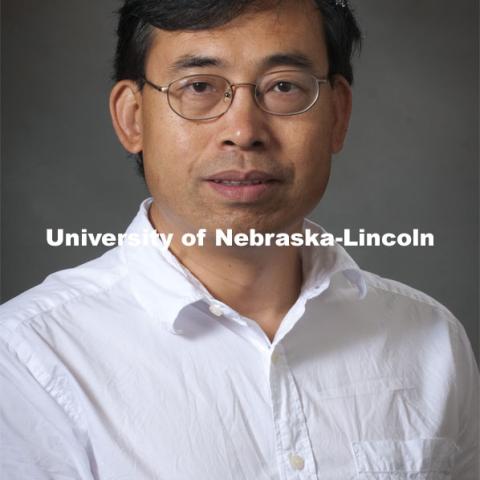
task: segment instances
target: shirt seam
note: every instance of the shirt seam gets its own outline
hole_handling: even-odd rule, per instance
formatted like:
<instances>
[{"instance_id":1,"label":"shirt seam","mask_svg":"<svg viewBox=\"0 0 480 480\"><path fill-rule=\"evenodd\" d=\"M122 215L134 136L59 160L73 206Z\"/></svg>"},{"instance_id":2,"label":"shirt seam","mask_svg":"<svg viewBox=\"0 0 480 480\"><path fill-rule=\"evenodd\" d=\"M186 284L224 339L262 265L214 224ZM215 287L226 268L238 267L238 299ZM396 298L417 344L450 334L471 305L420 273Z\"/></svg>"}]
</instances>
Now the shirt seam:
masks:
<instances>
[{"instance_id":1,"label":"shirt seam","mask_svg":"<svg viewBox=\"0 0 480 480\"><path fill-rule=\"evenodd\" d=\"M396 288L389 287L385 287L378 284L372 284L369 278L367 281L370 287L373 289L401 296L408 299L419 303L425 305L435 308L441 311L446 315L446 319L450 325L454 327L456 333L458 336L459 330L458 332L459 326L457 323L458 321L454 315L443 305L427 295L420 292L418 296L404 292Z\"/></svg>"},{"instance_id":2,"label":"shirt seam","mask_svg":"<svg viewBox=\"0 0 480 480\"><path fill-rule=\"evenodd\" d=\"M90 292L80 291L76 289L72 297L67 299L47 308L34 312L22 318L22 310L18 314L14 314L10 317L18 320L14 327L12 328L8 326L7 322L0 319L0 327L10 331L16 333L19 328L28 324L29 324L39 317L53 312L57 309L76 301L87 298L91 298L108 292L112 289L127 276L127 272L124 272L121 277L114 280L113 283L101 288ZM4 320L8 320L8 316ZM45 296L49 296L47 293Z\"/></svg>"},{"instance_id":3,"label":"shirt seam","mask_svg":"<svg viewBox=\"0 0 480 480\"><path fill-rule=\"evenodd\" d=\"M5 345L7 352L9 352L11 358L16 360L28 373L31 377L41 388L61 409L75 426L86 432L88 431L83 411L78 403L74 399L74 394L72 389L65 386L65 382L68 382L68 378L64 375L52 375L45 367L43 363L35 353L31 345L22 337L16 338L14 342L8 341L0 336L0 338ZM11 332L16 336L19 335L15 332ZM29 358L24 357L28 354Z\"/></svg>"},{"instance_id":4,"label":"shirt seam","mask_svg":"<svg viewBox=\"0 0 480 480\"><path fill-rule=\"evenodd\" d=\"M28 372L34 380L42 389L65 413L73 425L88 435L89 430L84 411L80 403L76 398L73 387L65 374L56 375L46 369L44 364L34 350L31 344L17 331L23 326L30 327L32 322L37 318L69 303L87 297L91 298L109 291L125 278L124 274L109 285L93 292L80 292L75 296L53 306L22 319L12 328L5 324L0 324L0 339L5 345L12 358L17 360ZM25 358L21 353L23 348L30 358ZM8 334L2 334L2 330Z\"/></svg>"}]
</instances>

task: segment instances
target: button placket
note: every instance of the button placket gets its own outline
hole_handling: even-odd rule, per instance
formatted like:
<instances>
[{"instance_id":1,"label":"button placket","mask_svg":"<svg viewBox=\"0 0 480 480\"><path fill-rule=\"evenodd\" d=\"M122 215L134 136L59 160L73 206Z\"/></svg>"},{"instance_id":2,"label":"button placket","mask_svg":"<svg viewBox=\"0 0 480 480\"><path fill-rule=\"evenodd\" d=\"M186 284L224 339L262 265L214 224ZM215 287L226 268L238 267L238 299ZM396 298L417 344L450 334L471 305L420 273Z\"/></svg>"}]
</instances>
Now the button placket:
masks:
<instances>
[{"instance_id":1,"label":"button placket","mask_svg":"<svg viewBox=\"0 0 480 480\"><path fill-rule=\"evenodd\" d=\"M296 385L286 359L282 346L278 344L275 351L271 354L270 377L270 388L275 429L276 448L282 480L317 479L312 449L305 418L301 405Z\"/></svg>"},{"instance_id":2,"label":"button placket","mask_svg":"<svg viewBox=\"0 0 480 480\"><path fill-rule=\"evenodd\" d=\"M276 349L271 355L270 359L272 364L276 365L277 363L278 365L280 355L278 351Z\"/></svg>"}]
</instances>

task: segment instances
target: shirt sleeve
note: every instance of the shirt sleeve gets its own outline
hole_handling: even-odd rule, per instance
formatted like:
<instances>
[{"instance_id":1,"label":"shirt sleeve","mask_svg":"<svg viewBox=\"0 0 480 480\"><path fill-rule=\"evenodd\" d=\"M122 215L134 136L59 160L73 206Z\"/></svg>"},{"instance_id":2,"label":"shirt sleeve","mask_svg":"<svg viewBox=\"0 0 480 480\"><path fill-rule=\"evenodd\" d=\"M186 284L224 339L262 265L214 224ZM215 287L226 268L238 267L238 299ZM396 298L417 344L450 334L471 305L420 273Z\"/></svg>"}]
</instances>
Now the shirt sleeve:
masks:
<instances>
[{"instance_id":1,"label":"shirt sleeve","mask_svg":"<svg viewBox=\"0 0 480 480\"><path fill-rule=\"evenodd\" d=\"M455 355L455 395L457 396L460 419L460 427L457 442L458 450L452 479L459 480L478 480L480 476L480 448L479 444L480 428L480 399L479 370L468 338L462 326L460 327Z\"/></svg>"},{"instance_id":2,"label":"shirt sleeve","mask_svg":"<svg viewBox=\"0 0 480 480\"><path fill-rule=\"evenodd\" d=\"M91 480L95 478L92 472L92 456L88 454L88 443L83 429L77 424L73 410L69 410L68 403L71 397L62 378L48 372L27 345L23 345L20 353L0 339L0 477L11 480L24 480L28 479L43 480Z\"/></svg>"}]
</instances>

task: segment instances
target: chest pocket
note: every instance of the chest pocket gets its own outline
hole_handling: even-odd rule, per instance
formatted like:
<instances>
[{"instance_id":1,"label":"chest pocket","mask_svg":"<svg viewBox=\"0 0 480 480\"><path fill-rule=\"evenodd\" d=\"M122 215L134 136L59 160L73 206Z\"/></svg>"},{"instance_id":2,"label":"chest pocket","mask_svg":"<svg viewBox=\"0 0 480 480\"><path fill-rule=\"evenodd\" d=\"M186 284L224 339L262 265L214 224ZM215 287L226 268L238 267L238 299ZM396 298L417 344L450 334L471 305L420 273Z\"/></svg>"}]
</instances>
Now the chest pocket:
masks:
<instances>
[{"instance_id":1,"label":"chest pocket","mask_svg":"<svg viewBox=\"0 0 480 480\"><path fill-rule=\"evenodd\" d=\"M362 480L451 480L457 447L453 440L446 438L424 438L401 441L395 440L367 441L353 442L352 446L357 470L357 479Z\"/></svg>"}]
</instances>

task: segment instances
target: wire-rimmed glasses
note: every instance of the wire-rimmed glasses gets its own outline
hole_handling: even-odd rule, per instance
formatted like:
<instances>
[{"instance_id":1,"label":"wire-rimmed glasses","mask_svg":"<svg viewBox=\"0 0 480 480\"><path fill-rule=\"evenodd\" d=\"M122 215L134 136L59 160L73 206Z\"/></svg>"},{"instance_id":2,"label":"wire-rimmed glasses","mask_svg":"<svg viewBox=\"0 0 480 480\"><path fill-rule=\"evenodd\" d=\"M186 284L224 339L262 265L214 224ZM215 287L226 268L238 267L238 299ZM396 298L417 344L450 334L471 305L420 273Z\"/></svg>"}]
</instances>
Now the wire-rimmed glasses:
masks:
<instances>
[{"instance_id":1,"label":"wire-rimmed glasses","mask_svg":"<svg viewBox=\"0 0 480 480\"><path fill-rule=\"evenodd\" d=\"M226 113L233 102L235 89L241 86L254 87L254 98L259 108L265 112L275 115L288 116L303 113L313 107L319 97L320 85L328 82L328 78L319 78L307 72L295 70L283 70L266 74L259 78L256 83L242 83L232 84L224 77L212 74L199 74L189 75L173 81L165 86L157 85L144 77L143 79L145 83L160 92L167 93L168 104L175 113L188 120L207 120L217 118Z\"/></svg>"}]
</instances>

